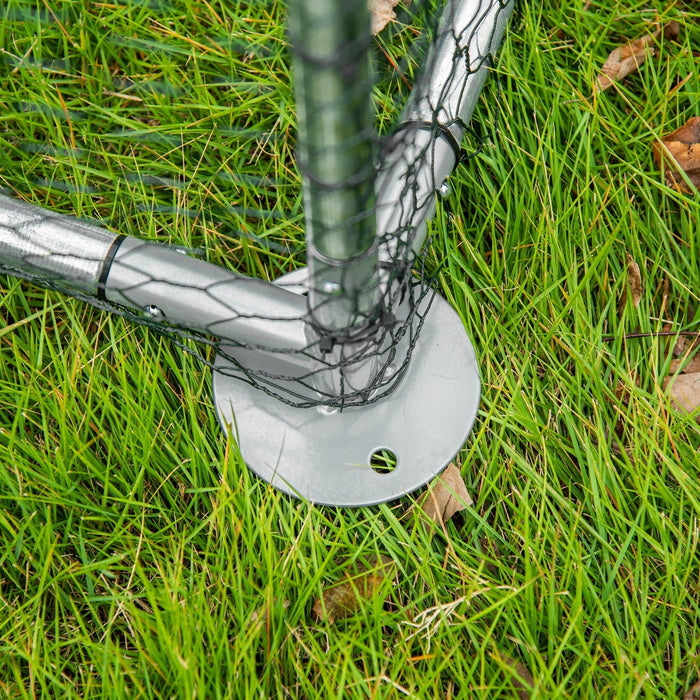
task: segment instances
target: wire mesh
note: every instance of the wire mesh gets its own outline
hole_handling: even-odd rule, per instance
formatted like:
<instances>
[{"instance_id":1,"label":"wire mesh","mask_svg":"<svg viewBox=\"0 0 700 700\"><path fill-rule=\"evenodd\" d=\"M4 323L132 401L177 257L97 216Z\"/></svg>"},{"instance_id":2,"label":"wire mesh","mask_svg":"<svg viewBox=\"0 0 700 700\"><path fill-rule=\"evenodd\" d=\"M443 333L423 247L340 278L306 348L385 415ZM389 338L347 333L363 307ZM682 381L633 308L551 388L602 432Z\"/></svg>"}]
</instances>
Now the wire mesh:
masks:
<instances>
[{"instance_id":1,"label":"wire mesh","mask_svg":"<svg viewBox=\"0 0 700 700\"><path fill-rule=\"evenodd\" d=\"M311 34L306 16L286 31L286 7L269 2L264 29L239 3L236 13L220 17L209 4L126 1L118 3L122 21L103 26L98 5L67 1L54 11L39 3L8 2L0 12L4 71L0 86L12 107L0 123L8 167L0 174L5 190L56 209L91 215L89 224L0 201L0 271L75 297L165 335L215 371L230 374L293 406L342 408L370 403L390 394L405 372L435 290L423 254L428 222L444 179L462 159L461 141L512 2L414 0L383 5L390 22L373 37L365 0L328 3L328 17L317 9ZM300 141L296 141L291 66L314 73L319 92L304 104ZM273 279L303 266L311 260L311 277L280 282L280 295L220 268ZM195 37L169 31L169 22L189 11L199 31ZM323 55L319 38L353 22L362 24L353 35L341 32L339 42ZM13 28L29 23L35 28L35 47L15 42ZM105 227L118 232L138 232L148 243L132 245L127 254L121 237L103 232ZM36 71L47 77L44 94L32 94L27 77ZM170 260L163 233L177 230L177 260ZM219 265L194 273L190 268L206 255ZM305 225L316 232L305 249L299 235ZM70 244L74 234L92 236L94 245ZM343 129L343 114L354 127ZM362 113L372 103L376 114ZM302 182L308 192L302 205ZM272 34L280 46L268 45ZM188 93L196 85L196 102Z\"/></svg>"}]
</instances>

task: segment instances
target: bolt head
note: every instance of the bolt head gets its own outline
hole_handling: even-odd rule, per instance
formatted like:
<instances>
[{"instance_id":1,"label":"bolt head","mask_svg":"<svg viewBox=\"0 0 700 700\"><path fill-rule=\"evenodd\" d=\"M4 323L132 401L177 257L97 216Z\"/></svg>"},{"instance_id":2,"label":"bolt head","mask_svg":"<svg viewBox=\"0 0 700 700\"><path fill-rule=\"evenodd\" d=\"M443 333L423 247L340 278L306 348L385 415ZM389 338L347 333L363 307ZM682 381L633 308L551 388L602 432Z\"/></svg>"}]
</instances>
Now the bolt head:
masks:
<instances>
[{"instance_id":1,"label":"bolt head","mask_svg":"<svg viewBox=\"0 0 700 700\"><path fill-rule=\"evenodd\" d=\"M145 315L150 317L154 320L159 321L164 320L165 316L164 312L160 308L153 304L150 304L143 307L143 311Z\"/></svg>"},{"instance_id":2,"label":"bolt head","mask_svg":"<svg viewBox=\"0 0 700 700\"><path fill-rule=\"evenodd\" d=\"M341 288L340 284L332 280L323 280L320 285L321 291L327 294L337 294Z\"/></svg>"},{"instance_id":3,"label":"bolt head","mask_svg":"<svg viewBox=\"0 0 700 700\"><path fill-rule=\"evenodd\" d=\"M337 407L324 405L320 405L316 407L318 412L322 415L329 416L333 415L339 412Z\"/></svg>"}]
</instances>

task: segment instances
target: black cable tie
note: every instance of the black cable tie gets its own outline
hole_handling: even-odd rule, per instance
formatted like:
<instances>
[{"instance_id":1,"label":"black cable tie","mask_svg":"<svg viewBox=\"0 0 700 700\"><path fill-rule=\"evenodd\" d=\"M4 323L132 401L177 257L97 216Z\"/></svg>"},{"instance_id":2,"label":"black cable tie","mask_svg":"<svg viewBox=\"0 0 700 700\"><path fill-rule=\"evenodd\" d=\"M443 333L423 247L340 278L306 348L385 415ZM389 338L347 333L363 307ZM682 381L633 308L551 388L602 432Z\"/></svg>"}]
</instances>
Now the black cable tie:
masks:
<instances>
[{"instance_id":1,"label":"black cable tie","mask_svg":"<svg viewBox=\"0 0 700 700\"><path fill-rule=\"evenodd\" d=\"M112 264L121 244L128 237L124 234L119 234L113 241L102 264L102 265L97 285L97 299L101 301L107 301L105 293L106 284Z\"/></svg>"},{"instance_id":2,"label":"black cable tie","mask_svg":"<svg viewBox=\"0 0 700 700\"><path fill-rule=\"evenodd\" d=\"M400 124L394 134L411 128L423 131L428 131L444 138L448 143L455 156L455 162L459 162L461 157L462 151L460 144L448 127L438 122L418 121L408 121Z\"/></svg>"}]
</instances>

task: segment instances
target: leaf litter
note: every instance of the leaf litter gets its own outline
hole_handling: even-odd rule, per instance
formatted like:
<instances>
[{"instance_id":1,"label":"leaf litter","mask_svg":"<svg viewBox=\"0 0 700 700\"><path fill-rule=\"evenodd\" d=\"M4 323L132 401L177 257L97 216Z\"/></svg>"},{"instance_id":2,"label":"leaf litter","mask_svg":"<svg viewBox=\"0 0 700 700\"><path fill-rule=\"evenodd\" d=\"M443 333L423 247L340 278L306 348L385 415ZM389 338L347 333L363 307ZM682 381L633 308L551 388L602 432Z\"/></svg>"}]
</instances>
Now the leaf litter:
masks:
<instances>
[{"instance_id":1,"label":"leaf litter","mask_svg":"<svg viewBox=\"0 0 700 700\"><path fill-rule=\"evenodd\" d=\"M662 34L666 40L674 40L678 38L680 30L679 22L673 21L651 34L639 38L617 47L608 56L594 85L594 92L598 93L607 90L614 84L637 70L650 56L654 56L656 52L654 45Z\"/></svg>"},{"instance_id":2,"label":"leaf litter","mask_svg":"<svg viewBox=\"0 0 700 700\"><path fill-rule=\"evenodd\" d=\"M368 5L371 17L371 33L376 36L392 21L397 17L394 8L402 0L368 0Z\"/></svg>"},{"instance_id":3,"label":"leaf litter","mask_svg":"<svg viewBox=\"0 0 700 700\"><path fill-rule=\"evenodd\" d=\"M653 152L655 161L664 171L666 183L670 186L689 194L693 191L683 176L683 172L695 189L700 189L700 117L692 117L682 127L661 138L660 143L653 143Z\"/></svg>"},{"instance_id":4,"label":"leaf litter","mask_svg":"<svg viewBox=\"0 0 700 700\"><path fill-rule=\"evenodd\" d=\"M700 372L695 372L691 373L682 373L675 377L667 377L664 381L664 386L669 392L672 406L677 410L687 414L691 414L697 412L700 407ZM700 423L700 413L696 416L696 420Z\"/></svg>"},{"instance_id":5,"label":"leaf litter","mask_svg":"<svg viewBox=\"0 0 700 700\"><path fill-rule=\"evenodd\" d=\"M362 610L365 603L373 598L382 588L385 584L395 577L395 566L393 560L389 557L381 555L372 558L365 566L360 566L354 574L346 573L343 581L335 584L324 590L321 596L315 601L312 612L313 616L317 621L325 620L332 625L336 620L350 616Z\"/></svg>"},{"instance_id":6,"label":"leaf litter","mask_svg":"<svg viewBox=\"0 0 700 700\"><path fill-rule=\"evenodd\" d=\"M681 336L676 343L673 353L676 357L670 362L670 376L666 377L663 384L664 388L668 393L670 398L672 407L679 412L689 414L698 412L696 420L700 422L700 364L700 334L689 342L687 337Z\"/></svg>"},{"instance_id":7,"label":"leaf litter","mask_svg":"<svg viewBox=\"0 0 700 700\"><path fill-rule=\"evenodd\" d=\"M618 315L621 316L628 301L630 298L635 309L640 305L643 292L643 288L640 267L631 254L626 252L627 270L627 283L618 307Z\"/></svg>"},{"instance_id":8,"label":"leaf litter","mask_svg":"<svg viewBox=\"0 0 700 700\"><path fill-rule=\"evenodd\" d=\"M451 463L444 472L433 480L426 491L421 497L416 505L419 510L419 516L421 520L430 531L434 525L442 527L457 513L473 505L473 501L468 492L460 471L455 464Z\"/></svg>"}]
</instances>

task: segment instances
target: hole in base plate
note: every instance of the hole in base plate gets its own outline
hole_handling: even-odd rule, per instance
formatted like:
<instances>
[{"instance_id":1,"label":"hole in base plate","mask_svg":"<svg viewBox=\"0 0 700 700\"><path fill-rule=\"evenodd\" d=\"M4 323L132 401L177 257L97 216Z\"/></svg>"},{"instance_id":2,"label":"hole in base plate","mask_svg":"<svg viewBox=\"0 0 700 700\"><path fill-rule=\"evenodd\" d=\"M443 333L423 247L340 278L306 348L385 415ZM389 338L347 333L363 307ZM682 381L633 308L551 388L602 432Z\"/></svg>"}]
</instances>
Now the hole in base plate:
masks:
<instances>
[{"instance_id":1,"label":"hole in base plate","mask_svg":"<svg viewBox=\"0 0 700 700\"><path fill-rule=\"evenodd\" d=\"M380 474L387 474L393 472L397 465L397 458L395 453L387 449L380 449L374 452L373 452L370 458L370 467L376 472Z\"/></svg>"}]
</instances>

